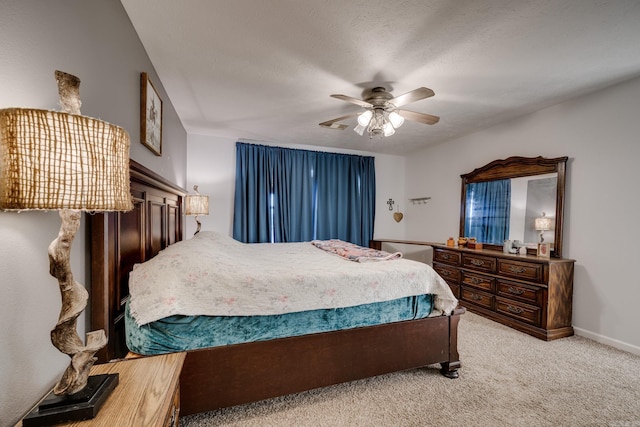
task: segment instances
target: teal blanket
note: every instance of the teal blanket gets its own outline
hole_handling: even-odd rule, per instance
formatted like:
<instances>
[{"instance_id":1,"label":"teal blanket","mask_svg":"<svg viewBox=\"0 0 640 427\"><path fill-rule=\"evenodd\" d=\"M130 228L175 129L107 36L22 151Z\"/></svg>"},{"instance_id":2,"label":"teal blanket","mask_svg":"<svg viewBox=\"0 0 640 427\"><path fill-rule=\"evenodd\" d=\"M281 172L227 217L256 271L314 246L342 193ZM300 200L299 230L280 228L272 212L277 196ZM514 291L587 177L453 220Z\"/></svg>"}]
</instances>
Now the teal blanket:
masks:
<instances>
[{"instance_id":1,"label":"teal blanket","mask_svg":"<svg viewBox=\"0 0 640 427\"><path fill-rule=\"evenodd\" d=\"M422 295L402 298L389 301L335 309L325 309L268 316L186 316L176 315L137 327L135 320L131 317L127 303L125 318L126 332L126 342L130 351L140 354L149 355L265 340L390 323L427 317L431 313L433 302L433 295Z\"/></svg>"}]
</instances>

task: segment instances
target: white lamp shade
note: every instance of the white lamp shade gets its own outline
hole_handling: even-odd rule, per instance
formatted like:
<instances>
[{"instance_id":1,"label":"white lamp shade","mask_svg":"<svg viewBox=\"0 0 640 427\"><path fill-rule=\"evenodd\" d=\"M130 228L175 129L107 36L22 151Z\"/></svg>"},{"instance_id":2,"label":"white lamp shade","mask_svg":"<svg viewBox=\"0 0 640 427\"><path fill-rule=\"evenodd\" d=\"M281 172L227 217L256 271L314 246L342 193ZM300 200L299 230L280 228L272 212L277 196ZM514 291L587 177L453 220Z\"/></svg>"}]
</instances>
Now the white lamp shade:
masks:
<instances>
[{"instance_id":1,"label":"white lamp shade","mask_svg":"<svg viewBox=\"0 0 640 427\"><path fill-rule=\"evenodd\" d=\"M201 195L197 195L188 195L185 197L186 211L186 215L209 215L209 196Z\"/></svg>"},{"instance_id":2,"label":"white lamp shade","mask_svg":"<svg viewBox=\"0 0 640 427\"><path fill-rule=\"evenodd\" d=\"M369 124L374 113L370 110L368 110L363 113L359 115L357 120L359 125L365 127Z\"/></svg>"},{"instance_id":3,"label":"white lamp shade","mask_svg":"<svg viewBox=\"0 0 640 427\"><path fill-rule=\"evenodd\" d=\"M551 230L552 224L551 218L543 216L544 217L539 217L535 219L535 229L539 231L544 231Z\"/></svg>"},{"instance_id":4,"label":"white lamp shade","mask_svg":"<svg viewBox=\"0 0 640 427\"><path fill-rule=\"evenodd\" d=\"M126 131L119 127L90 117L46 110L13 108L0 110L0 210L24 210L33 209L54 210L63 209L93 211L127 211L133 208L130 191L129 168L129 157L130 139Z\"/></svg>"},{"instance_id":5,"label":"white lamp shade","mask_svg":"<svg viewBox=\"0 0 640 427\"><path fill-rule=\"evenodd\" d=\"M384 124L383 128L384 132L384 136L387 137L393 135L395 132L395 130L392 124L388 122Z\"/></svg>"},{"instance_id":6,"label":"white lamp shade","mask_svg":"<svg viewBox=\"0 0 640 427\"><path fill-rule=\"evenodd\" d=\"M393 126L396 129L403 125L405 119L399 114L394 111L389 114L389 120Z\"/></svg>"}]
</instances>

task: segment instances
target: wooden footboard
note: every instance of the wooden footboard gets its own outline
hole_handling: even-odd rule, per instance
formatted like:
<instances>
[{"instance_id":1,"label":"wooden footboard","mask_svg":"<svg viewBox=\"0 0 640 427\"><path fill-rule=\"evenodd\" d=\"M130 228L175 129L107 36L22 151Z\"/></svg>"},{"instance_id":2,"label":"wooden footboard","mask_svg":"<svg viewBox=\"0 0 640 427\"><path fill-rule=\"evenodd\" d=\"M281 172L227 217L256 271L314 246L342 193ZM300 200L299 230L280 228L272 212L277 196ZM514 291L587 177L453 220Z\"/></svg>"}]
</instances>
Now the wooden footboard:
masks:
<instances>
[{"instance_id":1,"label":"wooden footboard","mask_svg":"<svg viewBox=\"0 0 640 427\"><path fill-rule=\"evenodd\" d=\"M457 330L459 318L465 309L459 309L452 315L368 327L259 342L226 346L188 352L181 376L181 413L185 415L256 401L383 374L441 363L443 374L455 378L460 364L457 348Z\"/></svg>"}]
</instances>

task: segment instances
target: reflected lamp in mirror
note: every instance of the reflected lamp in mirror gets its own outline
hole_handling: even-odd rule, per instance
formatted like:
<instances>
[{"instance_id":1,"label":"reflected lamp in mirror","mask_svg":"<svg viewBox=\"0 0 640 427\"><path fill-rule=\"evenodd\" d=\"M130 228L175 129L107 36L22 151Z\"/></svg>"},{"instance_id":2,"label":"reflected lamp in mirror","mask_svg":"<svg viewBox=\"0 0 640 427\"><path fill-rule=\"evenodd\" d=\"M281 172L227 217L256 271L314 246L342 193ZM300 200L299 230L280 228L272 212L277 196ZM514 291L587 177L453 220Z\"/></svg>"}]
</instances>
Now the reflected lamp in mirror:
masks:
<instances>
[{"instance_id":1,"label":"reflected lamp in mirror","mask_svg":"<svg viewBox=\"0 0 640 427\"><path fill-rule=\"evenodd\" d=\"M194 234L195 235L199 232L201 228L201 224L197 217L200 215L209 215L209 197L204 195L199 194L197 184L193 188L196 194L190 194L186 195L185 200L186 205L185 210L186 215L190 216L194 216L197 224L197 228Z\"/></svg>"},{"instance_id":2,"label":"reflected lamp in mirror","mask_svg":"<svg viewBox=\"0 0 640 427\"><path fill-rule=\"evenodd\" d=\"M540 239L539 243L544 243L544 232L552 229L552 219L546 216L545 212L542 212L542 216L535 219L535 230L540 232Z\"/></svg>"},{"instance_id":3,"label":"reflected lamp in mirror","mask_svg":"<svg viewBox=\"0 0 640 427\"><path fill-rule=\"evenodd\" d=\"M51 332L51 342L58 350L71 358L70 363L53 390L53 395L46 398L40 406L55 404L62 412L71 407L76 395L84 389L108 392L117 386L118 376L89 376L90 369L96 360L94 354L108 343L104 329L86 333L86 345L77 332L77 319L86 307L89 292L73 278L70 258L72 242L80 225L82 212L129 211L133 208L129 180L129 157L130 139L126 131L120 127L89 117L80 115L79 78L57 71L55 75L58 83L62 112L35 109L13 108L0 110L0 209L4 211L59 210L61 225L57 238L49 245L50 274L58 280L62 301L58 322ZM42 419L42 413L36 408L24 419L27 424L31 418ZM67 420L74 420L74 412L69 412Z\"/></svg>"}]
</instances>

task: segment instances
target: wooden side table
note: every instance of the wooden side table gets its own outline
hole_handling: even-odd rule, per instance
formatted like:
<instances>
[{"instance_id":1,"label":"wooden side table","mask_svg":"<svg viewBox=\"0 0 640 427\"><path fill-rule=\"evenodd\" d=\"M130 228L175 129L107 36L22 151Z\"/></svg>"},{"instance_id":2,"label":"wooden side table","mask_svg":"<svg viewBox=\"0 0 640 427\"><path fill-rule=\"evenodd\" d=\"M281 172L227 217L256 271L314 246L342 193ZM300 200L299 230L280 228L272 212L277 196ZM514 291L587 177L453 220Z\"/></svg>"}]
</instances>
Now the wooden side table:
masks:
<instances>
[{"instance_id":1,"label":"wooden side table","mask_svg":"<svg viewBox=\"0 0 640 427\"><path fill-rule=\"evenodd\" d=\"M101 374L119 373L119 384L111 393L95 418L83 421L58 424L60 426L102 426L106 427L145 426L178 426L178 419L180 407L179 382L180 373L187 353L172 353L163 355L124 360L93 366L90 375ZM22 427L21 421L15 427Z\"/></svg>"}]
</instances>

